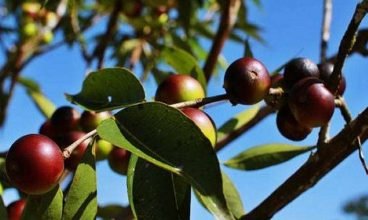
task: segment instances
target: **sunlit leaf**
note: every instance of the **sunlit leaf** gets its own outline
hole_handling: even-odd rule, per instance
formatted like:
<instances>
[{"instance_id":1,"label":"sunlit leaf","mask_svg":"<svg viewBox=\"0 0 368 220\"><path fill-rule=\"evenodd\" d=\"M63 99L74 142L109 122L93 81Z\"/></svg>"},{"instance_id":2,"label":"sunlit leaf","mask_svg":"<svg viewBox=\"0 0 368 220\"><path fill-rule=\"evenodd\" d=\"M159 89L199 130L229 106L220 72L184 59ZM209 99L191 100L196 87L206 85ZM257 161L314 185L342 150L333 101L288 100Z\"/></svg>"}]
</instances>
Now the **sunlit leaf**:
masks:
<instances>
[{"instance_id":1,"label":"sunlit leaf","mask_svg":"<svg viewBox=\"0 0 368 220\"><path fill-rule=\"evenodd\" d=\"M81 92L75 95L66 95L68 100L89 110L99 111L108 110L119 108L144 101L145 97L144 90L138 79L128 69L122 68L106 68L89 74L84 81Z\"/></svg>"},{"instance_id":2,"label":"sunlit leaf","mask_svg":"<svg viewBox=\"0 0 368 220\"><path fill-rule=\"evenodd\" d=\"M190 218L190 197L191 189L189 184L185 182L182 178L174 174L135 156L132 156L129 168L127 180L129 199L136 219L177 219L184 220Z\"/></svg>"},{"instance_id":3,"label":"sunlit leaf","mask_svg":"<svg viewBox=\"0 0 368 220\"><path fill-rule=\"evenodd\" d=\"M198 63L198 60L196 59L190 54L184 50L176 47L163 47L161 50L161 56L164 61L174 69L177 73L190 75L198 80L205 89L206 87L206 80L203 72Z\"/></svg>"},{"instance_id":4,"label":"sunlit leaf","mask_svg":"<svg viewBox=\"0 0 368 220\"><path fill-rule=\"evenodd\" d=\"M218 218L231 218L225 200L222 190L222 179L217 157L209 141L194 123L177 109L171 107L162 103L156 102L140 104L128 107L115 114L116 122L112 119L106 120L101 123L97 129L99 135L104 139L116 145L124 148L130 151L134 154L156 165L181 176L201 193L210 205L209 208Z\"/></svg>"},{"instance_id":5,"label":"sunlit leaf","mask_svg":"<svg viewBox=\"0 0 368 220\"><path fill-rule=\"evenodd\" d=\"M314 146L310 147L311 146L303 147L287 144L280 144L276 143L274 144L268 144L256 146L248 149L227 161L224 164L229 167L237 169L246 170L253 170L260 169L281 163L289 160L297 156L306 152L310 151L315 148Z\"/></svg>"},{"instance_id":6,"label":"sunlit leaf","mask_svg":"<svg viewBox=\"0 0 368 220\"><path fill-rule=\"evenodd\" d=\"M33 219L42 220L47 220L51 219L60 220L62 219L63 199L63 194L59 186L57 186L52 190L46 194L40 195L28 196L26 202L26 206L22 216L22 220L35 220Z\"/></svg>"},{"instance_id":7,"label":"sunlit leaf","mask_svg":"<svg viewBox=\"0 0 368 220\"><path fill-rule=\"evenodd\" d=\"M96 180L95 161L95 157L93 154L91 145L89 145L85 152L83 157L76 170L73 178L71 186L66 196L65 205L63 212L63 219L94 219L96 215L97 211L97 197Z\"/></svg>"},{"instance_id":8,"label":"sunlit leaf","mask_svg":"<svg viewBox=\"0 0 368 220\"><path fill-rule=\"evenodd\" d=\"M232 118L227 121L220 127L219 127L217 135L218 142L220 141L230 133L233 131L238 129L249 122L258 112L259 110L259 105L254 105L248 109L236 115Z\"/></svg>"}]
</instances>

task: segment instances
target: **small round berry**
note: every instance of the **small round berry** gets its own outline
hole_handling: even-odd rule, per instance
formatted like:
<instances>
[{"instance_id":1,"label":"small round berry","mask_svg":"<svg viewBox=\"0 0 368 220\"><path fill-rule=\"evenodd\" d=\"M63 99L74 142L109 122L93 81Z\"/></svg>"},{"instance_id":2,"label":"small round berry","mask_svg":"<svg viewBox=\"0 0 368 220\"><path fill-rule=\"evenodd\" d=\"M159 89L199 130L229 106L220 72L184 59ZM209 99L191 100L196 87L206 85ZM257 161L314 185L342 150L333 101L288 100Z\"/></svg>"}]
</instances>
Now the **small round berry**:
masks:
<instances>
[{"instance_id":1,"label":"small round berry","mask_svg":"<svg viewBox=\"0 0 368 220\"><path fill-rule=\"evenodd\" d=\"M213 147L214 146L215 146L217 139L217 134L215 125L213 121L208 114L207 114L203 111L196 108L191 108L187 107L189 108L184 108L180 110L197 125L205 136L209 139Z\"/></svg>"},{"instance_id":2,"label":"small round berry","mask_svg":"<svg viewBox=\"0 0 368 220\"><path fill-rule=\"evenodd\" d=\"M53 140L43 135L35 134L31 134L22 137L15 141L10 148L7 154L6 161L6 171L10 181L13 184L24 193L36 195L45 193L49 191L58 184L58 182L64 170L64 159L61 151L58 145Z\"/></svg>"},{"instance_id":3,"label":"small round berry","mask_svg":"<svg viewBox=\"0 0 368 220\"><path fill-rule=\"evenodd\" d=\"M322 81L314 77L308 77L296 83L290 92L289 101L288 101L290 109L297 121L301 124L310 128L323 126L328 123L332 116L334 111L335 106L334 101L334 97L331 93L325 86Z\"/></svg>"},{"instance_id":4,"label":"small round berry","mask_svg":"<svg viewBox=\"0 0 368 220\"><path fill-rule=\"evenodd\" d=\"M103 112L99 112L85 111L81 114L80 121L80 125L83 131L88 132L93 130L97 128L97 127L102 121L111 117L112 116L110 112L105 111Z\"/></svg>"},{"instance_id":5,"label":"small round berry","mask_svg":"<svg viewBox=\"0 0 368 220\"><path fill-rule=\"evenodd\" d=\"M8 220L21 220L22 215L25 207L26 205L26 200L24 199L21 199L14 201L7 206L6 208L7 210Z\"/></svg>"},{"instance_id":6,"label":"small round berry","mask_svg":"<svg viewBox=\"0 0 368 220\"><path fill-rule=\"evenodd\" d=\"M331 63L322 63L324 64L319 64L318 66L320 73L320 78L326 83L328 82L333 71L334 65ZM339 83L339 85L337 91L337 95L343 96L342 95L344 94L346 87L346 80L343 74L341 74L341 79Z\"/></svg>"},{"instance_id":7,"label":"small round berry","mask_svg":"<svg viewBox=\"0 0 368 220\"><path fill-rule=\"evenodd\" d=\"M259 61L253 58L245 57L246 58L241 58L233 62L227 69L225 73L224 82L223 86L228 96L231 103L235 105L239 103L248 105L257 103L262 100L266 96L271 85L271 79L269 75L268 71L264 65Z\"/></svg>"},{"instance_id":8,"label":"small round berry","mask_svg":"<svg viewBox=\"0 0 368 220\"><path fill-rule=\"evenodd\" d=\"M155 97L155 101L160 101L168 104L172 104L180 102L193 100L205 97L205 92L201 84L194 78L188 75L176 74L168 76L165 80L161 82L157 89Z\"/></svg>"},{"instance_id":9,"label":"small round berry","mask_svg":"<svg viewBox=\"0 0 368 220\"><path fill-rule=\"evenodd\" d=\"M102 139L98 139L96 142L95 147L96 160L99 161L107 159L107 158L109 154L112 150L114 146L114 145L109 142Z\"/></svg>"},{"instance_id":10,"label":"small round berry","mask_svg":"<svg viewBox=\"0 0 368 220\"><path fill-rule=\"evenodd\" d=\"M295 58L291 60L285 65L284 72L284 76L285 86L290 89L292 86L300 80L307 77L316 77L318 78L320 74L319 71L318 67L315 63L310 60L306 58Z\"/></svg>"},{"instance_id":11,"label":"small round berry","mask_svg":"<svg viewBox=\"0 0 368 220\"><path fill-rule=\"evenodd\" d=\"M130 157L131 153L128 151L122 148L118 147L114 147L111 151L108 156L108 163L111 169L115 172L119 174L126 175L127 173L129 162Z\"/></svg>"},{"instance_id":12,"label":"small round berry","mask_svg":"<svg viewBox=\"0 0 368 220\"><path fill-rule=\"evenodd\" d=\"M75 130L77 130L79 125L80 113L75 109L69 106L62 106L55 110L50 119L52 124L59 133L63 133Z\"/></svg>"},{"instance_id":13,"label":"small round berry","mask_svg":"<svg viewBox=\"0 0 368 220\"><path fill-rule=\"evenodd\" d=\"M277 112L276 119L276 124L279 131L283 136L291 140L295 141L299 141L303 140L311 133L312 129L301 124L296 120L292 113L287 105L285 105Z\"/></svg>"}]
</instances>

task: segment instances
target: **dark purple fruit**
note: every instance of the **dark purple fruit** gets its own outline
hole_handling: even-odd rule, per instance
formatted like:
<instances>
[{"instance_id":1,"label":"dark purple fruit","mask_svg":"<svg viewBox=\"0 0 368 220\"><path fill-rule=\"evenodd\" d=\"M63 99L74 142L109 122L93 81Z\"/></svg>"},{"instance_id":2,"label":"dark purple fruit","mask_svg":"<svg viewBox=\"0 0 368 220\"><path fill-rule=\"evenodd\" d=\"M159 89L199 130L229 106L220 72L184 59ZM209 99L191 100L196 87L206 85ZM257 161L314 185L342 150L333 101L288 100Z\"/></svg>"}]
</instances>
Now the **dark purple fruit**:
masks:
<instances>
[{"instance_id":1,"label":"dark purple fruit","mask_svg":"<svg viewBox=\"0 0 368 220\"><path fill-rule=\"evenodd\" d=\"M287 105L285 105L277 112L276 121L277 127L280 133L285 137L291 140L295 141L299 141L303 140L311 133L312 129L301 124L296 120L292 113Z\"/></svg>"},{"instance_id":2,"label":"dark purple fruit","mask_svg":"<svg viewBox=\"0 0 368 220\"><path fill-rule=\"evenodd\" d=\"M172 104L180 102L193 100L205 97L205 92L201 84L194 78L188 75L176 74L169 76L163 81L159 85L156 92L155 99L156 101L160 101L168 104Z\"/></svg>"},{"instance_id":3,"label":"dark purple fruit","mask_svg":"<svg viewBox=\"0 0 368 220\"><path fill-rule=\"evenodd\" d=\"M119 174L126 175L127 173L129 161L131 153L128 151L122 148L116 147L114 147L108 156L108 163L111 169L115 172Z\"/></svg>"},{"instance_id":4,"label":"dark purple fruit","mask_svg":"<svg viewBox=\"0 0 368 220\"><path fill-rule=\"evenodd\" d=\"M333 71L334 65L331 63L322 63L324 64L319 64L318 66L320 73L320 78L327 84L330 79L330 77ZM337 91L337 95L343 96L342 95L344 94L346 87L346 80L343 74L341 74L341 78Z\"/></svg>"},{"instance_id":5,"label":"dark purple fruit","mask_svg":"<svg viewBox=\"0 0 368 220\"><path fill-rule=\"evenodd\" d=\"M79 126L80 113L75 109L69 106L62 106L55 110L50 119L53 126L58 132L59 133L65 133L70 131L77 130Z\"/></svg>"},{"instance_id":6,"label":"dark purple fruit","mask_svg":"<svg viewBox=\"0 0 368 220\"><path fill-rule=\"evenodd\" d=\"M35 134L31 134L22 137L17 140L11 145L6 158L6 171L10 181L13 184L24 193L36 195L45 193L49 191L58 184L60 178L64 170L64 159L61 151L58 145L53 140L43 135Z\"/></svg>"},{"instance_id":7,"label":"dark purple fruit","mask_svg":"<svg viewBox=\"0 0 368 220\"><path fill-rule=\"evenodd\" d=\"M316 77L318 78L320 74L319 71L318 67L315 63L310 60L306 58L295 58L291 60L285 65L284 72L284 79L286 88L291 88L296 83L300 80L307 77Z\"/></svg>"},{"instance_id":8,"label":"dark purple fruit","mask_svg":"<svg viewBox=\"0 0 368 220\"><path fill-rule=\"evenodd\" d=\"M24 199L21 199L14 201L7 206L6 208L7 210L8 220L21 220L22 215L25 207L26 205L26 200Z\"/></svg>"},{"instance_id":9,"label":"dark purple fruit","mask_svg":"<svg viewBox=\"0 0 368 220\"><path fill-rule=\"evenodd\" d=\"M224 82L223 86L228 96L231 103L235 105L239 103L249 105L254 104L262 100L266 96L271 85L271 78L265 66L259 61L253 58L245 57L246 58L241 58L233 62L227 69L225 73Z\"/></svg>"},{"instance_id":10,"label":"dark purple fruit","mask_svg":"<svg viewBox=\"0 0 368 220\"><path fill-rule=\"evenodd\" d=\"M314 77L308 77L296 83L290 92L289 101L288 101L290 109L297 121L301 124L305 126L310 128L323 126L328 123L332 116L334 111L335 106L334 101L334 97L331 93L325 86L321 80Z\"/></svg>"}]
</instances>

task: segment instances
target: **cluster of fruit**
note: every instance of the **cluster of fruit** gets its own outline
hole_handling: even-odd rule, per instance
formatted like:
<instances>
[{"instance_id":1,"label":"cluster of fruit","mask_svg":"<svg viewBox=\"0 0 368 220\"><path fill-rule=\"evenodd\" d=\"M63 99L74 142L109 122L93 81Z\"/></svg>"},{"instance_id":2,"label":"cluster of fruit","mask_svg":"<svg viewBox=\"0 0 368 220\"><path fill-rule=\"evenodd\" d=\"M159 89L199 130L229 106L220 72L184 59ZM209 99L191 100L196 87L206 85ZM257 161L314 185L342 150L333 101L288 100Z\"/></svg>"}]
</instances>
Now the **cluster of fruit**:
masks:
<instances>
[{"instance_id":1,"label":"cluster of fruit","mask_svg":"<svg viewBox=\"0 0 368 220\"><path fill-rule=\"evenodd\" d=\"M6 161L6 169L10 182L20 190L25 193L33 195L42 194L47 192L53 188L59 181L64 172L64 168L70 171L74 171L81 160L87 147L92 143L90 138L85 140L76 147L72 152L69 158L64 159L62 152L68 146L85 136L87 132L94 130L102 120L112 117L109 112L101 112L97 113L88 111L85 111L81 114L75 109L69 106L62 106L55 110L50 119L44 122L40 128L39 134L31 134L23 136L13 143L7 154ZM107 159L109 164L113 171L122 174L126 174L130 153L124 149L113 146L111 143L98 138L92 146L95 149L97 161Z\"/></svg>"},{"instance_id":2,"label":"cluster of fruit","mask_svg":"<svg viewBox=\"0 0 368 220\"><path fill-rule=\"evenodd\" d=\"M21 32L24 39L28 39L37 36L41 35L41 42L46 44L50 43L53 39L53 34L52 29L57 25L58 19L57 14L42 7L42 5L36 2L26 2L22 4L22 13Z\"/></svg>"}]
</instances>

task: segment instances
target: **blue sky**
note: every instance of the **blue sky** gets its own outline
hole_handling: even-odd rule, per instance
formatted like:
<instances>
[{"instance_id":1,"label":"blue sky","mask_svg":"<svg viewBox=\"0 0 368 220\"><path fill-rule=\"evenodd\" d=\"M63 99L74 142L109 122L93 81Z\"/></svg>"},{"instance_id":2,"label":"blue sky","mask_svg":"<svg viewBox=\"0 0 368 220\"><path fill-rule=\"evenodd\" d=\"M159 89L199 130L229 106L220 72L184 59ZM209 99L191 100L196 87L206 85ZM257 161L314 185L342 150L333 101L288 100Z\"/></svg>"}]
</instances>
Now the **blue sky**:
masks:
<instances>
[{"instance_id":1,"label":"blue sky","mask_svg":"<svg viewBox=\"0 0 368 220\"><path fill-rule=\"evenodd\" d=\"M262 7L258 8L250 3L249 16L250 20L261 26L263 30L262 35L267 43L263 45L252 40L251 43L255 57L260 60L272 71L291 58L299 56L309 58L315 62L319 61L320 30L322 17L322 1L262 1ZM350 219L341 212L342 203L359 195L368 193L367 185L368 179L359 161L357 153L353 153L350 157L343 162L316 185L278 213L273 219L280 220L297 220L322 219L327 220ZM31 77L40 83L45 94L58 106L69 104L64 97L64 93L76 93L80 90L83 77L87 70L77 48L71 49L64 47L37 59L23 71L23 75ZM308 155L304 155L283 164L259 171L245 172L224 168L228 175L232 178L242 197L246 210L250 210L258 204L299 167L306 161ZM38 132L39 127L44 120L43 116L38 112L21 87L18 87L10 106L9 113L4 129L0 130L0 150L6 150L16 139L25 134ZM359 55L354 55L347 60L343 70L347 80L347 89L345 93L345 98L354 117L368 105L368 99L365 95L368 82L368 77L366 73L368 66L367 60ZM271 116L246 134L232 143L224 150L219 153L219 160L224 161L249 147L256 145L275 142L296 143L287 140L280 135L275 124L275 117ZM100 162L98 166L98 198L101 203L106 204L114 202L127 204L125 178L110 172L106 162ZM335 0L333 8L333 19L331 29L331 38L328 51L329 55L335 54L355 8L356 1ZM206 109L218 126L225 122L233 114L246 110L248 106L232 106L228 104L221 104ZM243 48L231 43L226 43L223 54L229 63L243 55ZM218 75L212 79L209 86L208 95L214 95L223 93L222 83L224 70ZM212 219L212 217L193 200L192 211L192 219ZM335 134L344 126L341 116L337 110L334 115L331 130L331 135ZM318 129L304 141L296 144L305 145L313 145L316 141ZM155 89L153 80L149 79L146 87L147 97L152 97ZM14 199L14 193L10 191L5 194L5 203L7 204ZM367 21L363 19L362 27L367 27Z\"/></svg>"}]
</instances>

